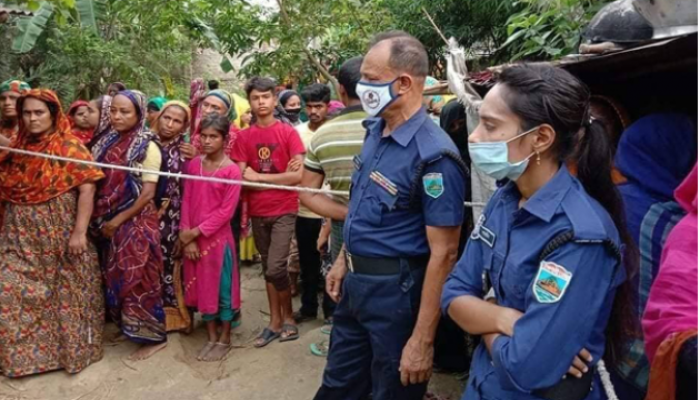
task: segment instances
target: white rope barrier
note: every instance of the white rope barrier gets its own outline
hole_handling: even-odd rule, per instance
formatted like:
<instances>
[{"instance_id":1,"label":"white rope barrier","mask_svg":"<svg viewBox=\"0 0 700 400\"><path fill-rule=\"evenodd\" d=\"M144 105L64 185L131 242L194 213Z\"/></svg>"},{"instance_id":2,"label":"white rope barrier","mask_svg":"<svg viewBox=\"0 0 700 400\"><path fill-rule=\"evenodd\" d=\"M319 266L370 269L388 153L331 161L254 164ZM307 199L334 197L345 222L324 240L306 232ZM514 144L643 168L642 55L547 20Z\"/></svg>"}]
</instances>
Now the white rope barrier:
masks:
<instances>
[{"instance_id":1,"label":"white rope barrier","mask_svg":"<svg viewBox=\"0 0 700 400\"><path fill-rule=\"evenodd\" d=\"M142 174L150 174L172 178L196 180L215 183L220 183L262 189L285 190L299 192L303 192L328 195L328 194L349 197L349 192L323 189L317 189L302 187L262 183L239 180L234 180L184 174L180 173L174 173L111 164L102 163L94 161L80 160L72 158L45 154L36 152L2 146L0 146L0 151L4 151L53 160L88 165L100 168L119 170ZM480 203L465 202L465 207L484 207L486 204Z\"/></svg>"}]
</instances>

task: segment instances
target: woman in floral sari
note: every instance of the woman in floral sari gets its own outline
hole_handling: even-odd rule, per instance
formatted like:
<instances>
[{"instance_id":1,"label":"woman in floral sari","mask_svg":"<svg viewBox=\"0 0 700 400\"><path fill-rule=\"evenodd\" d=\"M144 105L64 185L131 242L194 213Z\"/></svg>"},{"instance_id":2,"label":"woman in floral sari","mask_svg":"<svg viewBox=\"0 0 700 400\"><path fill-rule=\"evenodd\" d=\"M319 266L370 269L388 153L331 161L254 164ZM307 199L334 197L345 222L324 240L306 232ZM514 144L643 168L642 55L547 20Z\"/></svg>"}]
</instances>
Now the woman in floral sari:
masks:
<instances>
[{"instance_id":1,"label":"woman in floral sari","mask_svg":"<svg viewBox=\"0 0 700 400\"><path fill-rule=\"evenodd\" d=\"M182 256L178 237L181 218L182 193L183 185L181 180L176 178L167 178L162 199L158 199L160 221L161 247L164 257L164 306L166 317L166 331L188 330L191 325L191 317L184 300L184 291L182 281ZM185 160L180 151L180 145L184 143L184 133L188 130L190 115L188 104L177 101L171 101L163 105L161 113L155 121L153 127L153 131L156 135L155 139L161 147L163 170L172 173L181 173L185 164Z\"/></svg>"},{"instance_id":2,"label":"woman in floral sari","mask_svg":"<svg viewBox=\"0 0 700 400\"><path fill-rule=\"evenodd\" d=\"M163 308L163 257L161 248L158 216L154 201L158 179L157 175L146 173L142 174L112 169L105 169L106 180L99 182L92 225L100 240L101 263L105 275L107 294L107 306L113 321L117 323L123 336L132 341L144 345L130 356L130 360L144 360L166 346L165 314ZM146 101L143 95L129 91L122 91L113 98L110 110L111 130L99 139L93 146L93 155L98 162L159 171L161 163L161 154L152 133L145 129Z\"/></svg>"},{"instance_id":3,"label":"woman in floral sari","mask_svg":"<svg viewBox=\"0 0 700 400\"><path fill-rule=\"evenodd\" d=\"M86 238L95 192L95 182L105 177L98 168L76 163L69 163L13 153L5 153L0 158L0 202L6 206L4 226L0 231L0 370L5 376L18 377L60 369L76 373L102 358L102 336L104 321L103 297L96 249ZM55 92L37 89L24 91L16 106L20 117L16 148L51 155L91 161L91 154L72 133Z\"/></svg>"}]
</instances>

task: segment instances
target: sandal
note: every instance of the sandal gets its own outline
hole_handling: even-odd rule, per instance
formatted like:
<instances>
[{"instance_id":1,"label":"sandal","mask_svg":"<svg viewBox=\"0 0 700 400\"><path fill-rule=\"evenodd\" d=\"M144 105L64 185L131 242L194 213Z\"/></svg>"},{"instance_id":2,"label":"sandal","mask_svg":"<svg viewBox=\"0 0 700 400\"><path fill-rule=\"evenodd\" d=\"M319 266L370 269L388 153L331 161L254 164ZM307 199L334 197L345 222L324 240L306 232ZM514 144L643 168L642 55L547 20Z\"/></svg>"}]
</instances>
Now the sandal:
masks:
<instances>
[{"instance_id":1,"label":"sandal","mask_svg":"<svg viewBox=\"0 0 700 400\"><path fill-rule=\"evenodd\" d=\"M281 337L281 332L275 332L269 329L270 328L265 328L256 338L256 342L254 345L255 348L261 348L266 346L273 341ZM263 342L258 343L257 341L262 338Z\"/></svg>"},{"instance_id":2,"label":"sandal","mask_svg":"<svg viewBox=\"0 0 700 400\"><path fill-rule=\"evenodd\" d=\"M284 324L282 328L282 333L292 333L285 336L287 337L282 337L280 333L280 338L279 340L281 343L286 342L293 341L299 339L299 331L297 326L289 324Z\"/></svg>"},{"instance_id":3,"label":"sandal","mask_svg":"<svg viewBox=\"0 0 700 400\"><path fill-rule=\"evenodd\" d=\"M328 355L329 349L327 341L323 341L319 343L312 343L310 346L311 353L316 356L326 358Z\"/></svg>"},{"instance_id":4,"label":"sandal","mask_svg":"<svg viewBox=\"0 0 700 400\"><path fill-rule=\"evenodd\" d=\"M331 335L332 327L333 329L333 324L332 320L328 319L327 318L324 322L324 326L321 329L321 333L327 335Z\"/></svg>"}]
</instances>

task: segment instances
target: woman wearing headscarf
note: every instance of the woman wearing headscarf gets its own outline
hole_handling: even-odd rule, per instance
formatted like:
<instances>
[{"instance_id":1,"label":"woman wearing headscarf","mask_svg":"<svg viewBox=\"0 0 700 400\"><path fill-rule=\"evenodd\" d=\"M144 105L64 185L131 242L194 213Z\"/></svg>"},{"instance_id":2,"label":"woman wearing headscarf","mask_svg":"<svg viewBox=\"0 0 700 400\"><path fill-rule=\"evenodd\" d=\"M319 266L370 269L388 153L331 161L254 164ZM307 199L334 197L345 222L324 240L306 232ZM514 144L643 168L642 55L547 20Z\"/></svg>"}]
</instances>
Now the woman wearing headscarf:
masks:
<instances>
[{"instance_id":1,"label":"woman wearing headscarf","mask_svg":"<svg viewBox=\"0 0 700 400\"><path fill-rule=\"evenodd\" d=\"M197 110L191 110L192 115L196 115L195 128L190 137L189 143L185 143L181 147L182 152L187 159L192 159L201 153L200 132L200 127L202 118L209 114L214 113L227 117L231 121L235 121L239 116L236 110L234 98L228 91L218 89L207 92L204 96L201 101L197 103ZM232 149L239 130L232 122L227 143L225 153L229 156Z\"/></svg>"},{"instance_id":2,"label":"woman wearing headscarf","mask_svg":"<svg viewBox=\"0 0 700 400\"><path fill-rule=\"evenodd\" d=\"M146 118L147 122L147 127L151 128L159 116L161 111L168 100L164 97L158 96L159 97L154 97L148 100L147 105L147 114Z\"/></svg>"},{"instance_id":3,"label":"woman wearing headscarf","mask_svg":"<svg viewBox=\"0 0 700 400\"><path fill-rule=\"evenodd\" d=\"M83 164L66 162L12 153L0 155L0 200L6 207L4 225L0 232L0 371L11 378L61 369L75 374L103 357L102 336L104 321L103 295L96 250L87 237L88 224L92 212L96 181L105 177L99 169ZM21 117L16 148L56 156L92 161L90 153L79 140L71 134L69 123L54 92L42 89L24 91L16 106Z\"/></svg>"},{"instance_id":4,"label":"woman wearing headscarf","mask_svg":"<svg viewBox=\"0 0 700 400\"><path fill-rule=\"evenodd\" d=\"M697 134L693 121L685 115L674 113L661 113L647 116L638 120L623 132L614 161L617 169L625 181L618 186L624 202L627 226L639 249L640 257L639 273L632 277L635 296L633 305L637 324L641 322L651 287L658 272L664 243L672 227L678 223L685 213L674 198L674 191L692 169L697 159ZM644 343L640 326L635 327L636 340L629 342L613 377L620 399L642 399L646 391L649 375L649 364L644 354Z\"/></svg>"},{"instance_id":5,"label":"woman wearing headscarf","mask_svg":"<svg viewBox=\"0 0 700 400\"><path fill-rule=\"evenodd\" d=\"M692 172L675 192L676 200L688 214L671 231L664 247L659 273L652 287L643 319L643 324L646 354L652 365L647 399L660 400L677 400L697 399L698 365L698 280L698 168L696 164Z\"/></svg>"},{"instance_id":6,"label":"woman wearing headscarf","mask_svg":"<svg viewBox=\"0 0 700 400\"><path fill-rule=\"evenodd\" d=\"M79 138L83 144L89 143L92 138L95 129L97 125L97 121L93 126L92 122L96 121L96 118L90 118L91 112L90 103L83 100L78 100L71 104L67 116L68 117L73 135Z\"/></svg>"},{"instance_id":7,"label":"woman wearing headscarf","mask_svg":"<svg viewBox=\"0 0 700 400\"><path fill-rule=\"evenodd\" d=\"M117 323L123 336L132 341L145 345L131 355L131 360L144 360L166 346L165 314L163 308L163 260L157 211L154 200L159 175L146 173L142 174L113 169L103 169L106 177L98 186L92 228L100 239L99 248L101 255L100 259L105 276L107 293L107 304L112 320ZM145 97L132 91L122 91L114 97L110 110L111 130L96 142L92 150L95 160L102 163L159 171L161 164L161 153L152 133L145 128L146 104Z\"/></svg>"},{"instance_id":8,"label":"woman wearing headscarf","mask_svg":"<svg viewBox=\"0 0 700 400\"><path fill-rule=\"evenodd\" d=\"M166 318L166 328L167 332L190 329L191 324L191 316L185 304L183 283L182 254L178 239L183 195L183 182L177 178L168 177L165 181L161 199L157 199L160 219L161 248L164 256L164 282L163 299ZM182 172L185 164L185 160L180 151L180 145L184 143L184 137L189 127L190 111L188 105L179 101L171 101L164 104L161 111L152 128L152 132L156 135L155 139L161 148L163 171L176 174Z\"/></svg>"},{"instance_id":9,"label":"woman wearing headscarf","mask_svg":"<svg viewBox=\"0 0 700 400\"><path fill-rule=\"evenodd\" d=\"M110 122L110 111L112 100L111 96L104 95L97 98L97 99L90 101L90 112L89 116L90 124L96 126L91 139L87 146L89 149L106 134L110 131L111 127Z\"/></svg>"},{"instance_id":10,"label":"woman wearing headscarf","mask_svg":"<svg viewBox=\"0 0 700 400\"><path fill-rule=\"evenodd\" d=\"M297 92L292 90L284 90L278 94L278 104L274 112L275 118L283 122L292 126L296 126L301 124L301 98Z\"/></svg>"},{"instance_id":11,"label":"woman wearing headscarf","mask_svg":"<svg viewBox=\"0 0 700 400\"><path fill-rule=\"evenodd\" d=\"M17 111L16 104L22 90L29 90L30 86L25 82L17 80L9 80L0 84L0 145L9 145L14 139L18 132L19 120L20 117Z\"/></svg>"}]
</instances>

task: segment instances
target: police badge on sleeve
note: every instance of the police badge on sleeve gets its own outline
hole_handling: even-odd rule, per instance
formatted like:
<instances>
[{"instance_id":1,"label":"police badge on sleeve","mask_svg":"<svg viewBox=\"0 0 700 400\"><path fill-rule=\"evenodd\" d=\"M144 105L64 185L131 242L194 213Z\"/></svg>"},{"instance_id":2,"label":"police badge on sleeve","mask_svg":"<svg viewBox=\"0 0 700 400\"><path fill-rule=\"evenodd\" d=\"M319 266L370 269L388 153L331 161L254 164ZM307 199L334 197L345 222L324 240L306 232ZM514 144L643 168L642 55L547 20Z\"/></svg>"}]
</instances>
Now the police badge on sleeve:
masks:
<instances>
[{"instance_id":1,"label":"police badge on sleeve","mask_svg":"<svg viewBox=\"0 0 700 400\"><path fill-rule=\"evenodd\" d=\"M563 296L570 283L573 274L562 266L552 262L542 261L533 286L533 292L538 302L543 303L557 303Z\"/></svg>"},{"instance_id":2,"label":"police badge on sleeve","mask_svg":"<svg viewBox=\"0 0 700 400\"><path fill-rule=\"evenodd\" d=\"M435 199L439 198L444 192L444 188L443 173L430 173L423 176L423 184L425 192L427 195Z\"/></svg>"}]
</instances>

